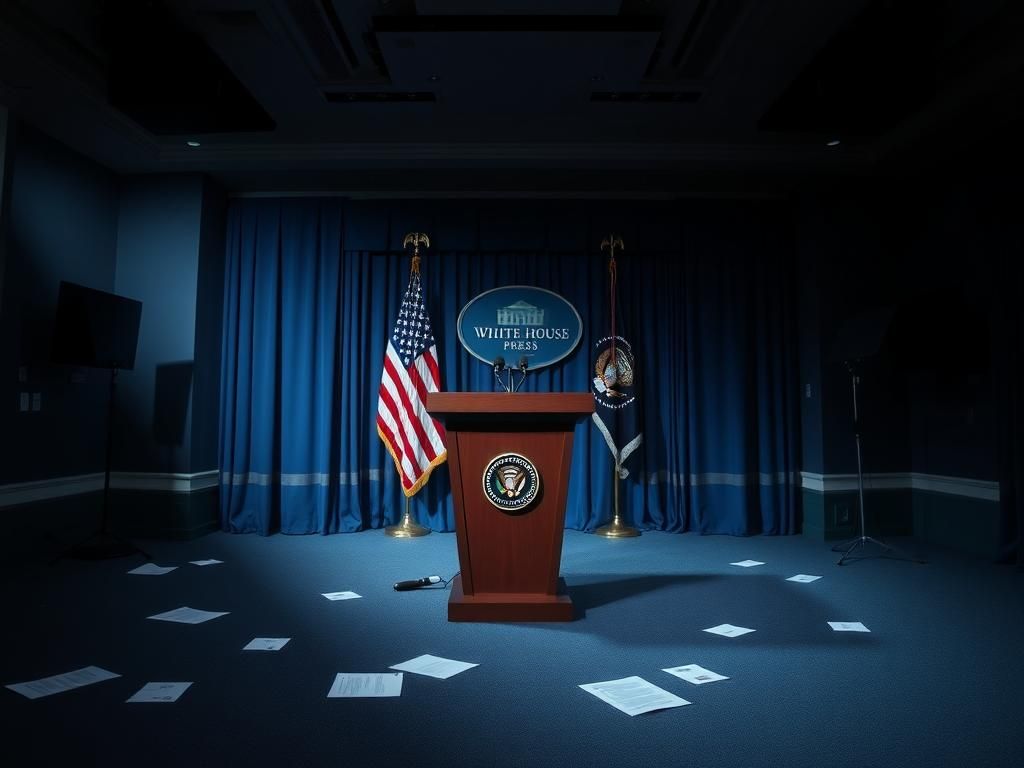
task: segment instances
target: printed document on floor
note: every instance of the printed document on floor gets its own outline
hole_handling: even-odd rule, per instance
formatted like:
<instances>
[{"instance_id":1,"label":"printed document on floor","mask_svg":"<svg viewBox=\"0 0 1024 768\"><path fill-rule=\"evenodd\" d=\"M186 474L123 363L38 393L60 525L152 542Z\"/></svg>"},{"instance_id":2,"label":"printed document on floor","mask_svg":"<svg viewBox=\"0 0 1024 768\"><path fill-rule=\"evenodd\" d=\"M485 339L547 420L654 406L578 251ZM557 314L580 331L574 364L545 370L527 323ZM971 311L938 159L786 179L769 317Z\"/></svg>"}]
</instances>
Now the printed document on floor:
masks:
<instances>
[{"instance_id":1,"label":"printed document on floor","mask_svg":"<svg viewBox=\"0 0 1024 768\"><path fill-rule=\"evenodd\" d=\"M224 562L216 559L205 559L203 560L190 561L190 563L199 566L207 566L215 564L220 564Z\"/></svg>"},{"instance_id":2,"label":"printed document on floor","mask_svg":"<svg viewBox=\"0 0 1024 768\"><path fill-rule=\"evenodd\" d=\"M163 575L171 571L175 570L177 566L162 567L152 563L147 563L127 572L128 574L137 575Z\"/></svg>"},{"instance_id":3,"label":"printed document on floor","mask_svg":"<svg viewBox=\"0 0 1024 768\"><path fill-rule=\"evenodd\" d=\"M579 687L625 713L632 716L657 710L683 706L691 703L637 676L632 676L620 679L581 685Z\"/></svg>"},{"instance_id":4,"label":"printed document on floor","mask_svg":"<svg viewBox=\"0 0 1024 768\"><path fill-rule=\"evenodd\" d=\"M131 697L125 703L171 703L176 701L192 683L188 682L150 682L145 685Z\"/></svg>"},{"instance_id":5,"label":"printed document on floor","mask_svg":"<svg viewBox=\"0 0 1024 768\"><path fill-rule=\"evenodd\" d=\"M326 599L333 601L346 600L360 598L363 596L351 591L341 591L339 592L321 593Z\"/></svg>"},{"instance_id":6,"label":"printed document on floor","mask_svg":"<svg viewBox=\"0 0 1024 768\"><path fill-rule=\"evenodd\" d=\"M432 677L440 679L445 679L479 665L478 664L453 660L425 654L405 662L389 666L389 668Z\"/></svg>"},{"instance_id":7,"label":"printed document on floor","mask_svg":"<svg viewBox=\"0 0 1024 768\"><path fill-rule=\"evenodd\" d=\"M197 624L226 615L230 612L214 612L190 608L186 606L159 614L153 615L146 618L151 619L180 623L193 624Z\"/></svg>"},{"instance_id":8,"label":"printed document on floor","mask_svg":"<svg viewBox=\"0 0 1024 768\"><path fill-rule=\"evenodd\" d=\"M695 664L690 664L671 668L666 668L661 670L682 679L690 683L698 685L711 682L730 679L728 677L713 672Z\"/></svg>"},{"instance_id":9,"label":"printed document on floor","mask_svg":"<svg viewBox=\"0 0 1024 768\"><path fill-rule=\"evenodd\" d=\"M711 628L704 629L703 631L727 637L737 637L757 630L728 624L722 624Z\"/></svg>"},{"instance_id":10,"label":"printed document on floor","mask_svg":"<svg viewBox=\"0 0 1024 768\"><path fill-rule=\"evenodd\" d=\"M871 631L861 622L837 622L829 621L828 624L834 631L869 632Z\"/></svg>"},{"instance_id":11,"label":"printed document on floor","mask_svg":"<svg viewBox=\"0 0 1024 768\"><path fill-rule=\"evenodd\" d=\"M785 580L789 581L801 583L809 583L820 579L823 577L816 575L799 574L788 578Z\"/></svg>"},{"instance_id":12,"label":"printed document on floor","mask_svg":"<svg viewBox=\"0 0 1024 768\"><path fill-rule=\"evenodd\" d=\"M30 699L34 699L69 690L91 684L119 677L120 674L111 672L95 666L90 666L73 671L32 681L22 683L6 685L5 687Z\"/></svg>"},{"instance_id":13,"label":"printed document on floor","mask_svg":"<svg viewBox=\"0 0 1024 768\"><path fill-rule=\"evenodd\" d=\"M290 638L263 638L257 637L250 641L242 650L278 651L282 648L289 642Z\"/></svg>"},{"instance_id":14,"label":"printed document on floor","mask_svg":"<svg viewBox=\"0 0 1024 768\"><path fill-rule=\"evenodd\" d=\"M755 566L764 565L765 563L760 561L750 560L750 559L731 563L729 564L732 565L742 567L751 567Z\"/></svg>"},{"instance_id":15,"label":"printed document on floor","mask_svg":"<svg viewBox=\"0 0 1024 768\"><path fill-rule=\"evenodd\" d=\"M328 698L339 698L388 697L396 697L401 695L403 674L399 673L338 673L327 695Z\"/></svg>"}]
</instances>

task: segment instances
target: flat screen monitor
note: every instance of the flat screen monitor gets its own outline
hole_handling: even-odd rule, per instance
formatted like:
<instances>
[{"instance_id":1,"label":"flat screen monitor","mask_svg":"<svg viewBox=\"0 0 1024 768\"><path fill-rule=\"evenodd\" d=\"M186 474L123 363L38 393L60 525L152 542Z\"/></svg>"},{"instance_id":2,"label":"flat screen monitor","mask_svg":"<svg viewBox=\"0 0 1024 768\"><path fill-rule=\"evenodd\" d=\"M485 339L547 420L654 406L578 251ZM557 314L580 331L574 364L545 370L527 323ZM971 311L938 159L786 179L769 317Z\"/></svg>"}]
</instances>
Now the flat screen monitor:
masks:
<instances>
[{"instance_id":1,"label":"flat screen monitor","mask_svg":"<svg viewBox=\"0 0 1024 768\"><path fill-rule=\"evenodd\" d=\"M139 301L62 280L59 290L52 359L54 363L88 367L129 370L134 367L142 305Z\"/></svg>"}]
</instances>

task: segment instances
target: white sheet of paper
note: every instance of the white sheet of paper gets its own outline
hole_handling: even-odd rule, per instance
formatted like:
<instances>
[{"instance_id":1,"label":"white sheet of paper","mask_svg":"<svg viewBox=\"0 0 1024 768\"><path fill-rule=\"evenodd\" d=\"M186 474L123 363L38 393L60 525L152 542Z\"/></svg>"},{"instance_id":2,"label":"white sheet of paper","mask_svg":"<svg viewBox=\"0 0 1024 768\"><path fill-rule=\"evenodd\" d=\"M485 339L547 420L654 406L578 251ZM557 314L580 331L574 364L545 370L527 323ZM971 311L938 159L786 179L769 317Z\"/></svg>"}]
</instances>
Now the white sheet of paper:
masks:
<instances>
[{"instance_id":1,"label":"white sheet of paper","mask_svg":"<svg viewBox=\"0 0 1024 768\"><path fill-rule=\"evenodd\" d=\"M862 622L837 622L829 621L828 623L831 628L835 631L870 632L870 631Z\"/></svg>"},{"instance_id":2,"label":"white sheet of paper","mask_svg":"<svg viewBox=\"0 0 1024 768\"><path fill-rule=\"evenodd\" d=\"M219 564L224 562L216 559L205 559L203 560L190 561L190 563L199 566L207 566L215 564Z\"/></svg>"},{"instance_id":3,"label":"white sheet of paper","mask_svg":"<svg viewBox=\"0 0 1024 768\"><path fill-rule=\"evenodd\" d=\"M111 672L95 666L91 666L61 674L28 682L6 685L5 687L30 699L34 699L65 691L114 678L120 677L120 674Z\"/></svg>"},{"instance_id":4,"label":"white sheet of paper","mask_svg":"<svg viewBox=\"0 0 1024 768\"><path fill-rule=\"evenodd\" d=\"M760 561L750 560L750 559L731 563L729 564L732 565L742 567L751 567L755 566L764 565L765 563Z\"/></svg>"},{"instance_id":5,"label":"white sheet of paper","mask_svg":"<svg viewBox=\"0 0 1024 768\"><path fill-rule=\"evenodd\" d=\"M425 654L410 660L390 666L389 668L432 677L440 679L445 679L479 665L478 664L452 660Z\"/></svg>"},{"instance_id":6,"label":"white sheet of paper","mask_svg":"<svg viewBox=\"0 0 1024 768\"><path fill-rule=\"evenodd\" d=\"M737 637L757 630L737 626L729 624L722 624L717 626L703 630L703 631L727 637Z\"/></svg>"},{"instance_id":7,"label":"white sheet of paper","mask_svg":"<svg viewBox=\"0 0 1024 768\"><path fill-rule=\"evenodd\" d=\"M788 581L803 583L809 583L817 580L822 578L821 576L813 575L801 574L796 575L785 579Z\"/></svg>"},{"instance_id":8,"label":"white sheet of paper","mask_svg":"<svg viewBox=\"0 0 1024 768\"><path fill-rule=\"evenodd\" d=\"M290 638L263 638L257 637L250 641L242 650L278 651L282 648L289 642Z\"/></svg>"},{"instance_id":9,"label":"white sheet of paper","mask_svg":"<svg viewBox=\"0 0 1024 768\"><path fill-rule=\"evenodd\" d=\"M327 695L327 698L396 697L401 695L403 675L400 671L395 673L338 673Z\"/></svg>"},{"instance_id":10,"label":"white sheet of paper","mask_svg":"<svg viewBox=\"0 0 1024 768\"><path fill-rule=\"evenodd\" d=\"M171 566L165 567L159 566L153 563L146 563L135 568L127 572L128 574L139 575L163 575L171 571L175 570L178 566Z\"/></svg>"},{"instance_id":11,"label":"white sheet of paper","mask_svg":"<svg viewBox=\"0 0 1024 768\"><path fill-rule=\"evenodd\" d=\"M698 685L716 681L725 680L730 678L713 672L696 664L690 664L671 668L666 668L661 670L693 684Z\"/></svg>"},{"instance_id":12,"label":"white sheet of paper","mask_svg":"<svg viewBox=\"0 0 1024 768\"><path fill-rule=\"evenodd\" d=\"M192 683L188 682L150 682L145 685L131 697L125 703L167 703L176 701Z\"/></svg>"},{"instance_id":13,"label":"white sheet of paper","mask_svg":"<svg viewBox=\"0 0 1024 768\"><path fill-rule=\"evenodd\" d=\"M359 598L363 596L351 591L343 591L339 592L323 593L321 594L329 600L333 601L354 599Z\"/></svg>"},{"instance_id":14,"label":"white sheet of paper","mask_svg":"<svg viewBox=\"0 0 1024 768\"><path fill-rule=\"evenodd\" d=\"M207 611L186 607L182 607L173 610L147 617L150 619L189 624L197 624L226 615L230 612L217 612Z\"/></svg>"},{"instance_id":15,"label":"white sheet of paper","mask_svg":"<svg viewBox=\"0 0 1024 768\"><path fill-rule=\"evenodd\" d=\"M684 706L691 703L637 676L633 676L620 679L581 685L579 687L592 694L619 710L631 716L662 709Z\"/></svg>"}]
</instances>

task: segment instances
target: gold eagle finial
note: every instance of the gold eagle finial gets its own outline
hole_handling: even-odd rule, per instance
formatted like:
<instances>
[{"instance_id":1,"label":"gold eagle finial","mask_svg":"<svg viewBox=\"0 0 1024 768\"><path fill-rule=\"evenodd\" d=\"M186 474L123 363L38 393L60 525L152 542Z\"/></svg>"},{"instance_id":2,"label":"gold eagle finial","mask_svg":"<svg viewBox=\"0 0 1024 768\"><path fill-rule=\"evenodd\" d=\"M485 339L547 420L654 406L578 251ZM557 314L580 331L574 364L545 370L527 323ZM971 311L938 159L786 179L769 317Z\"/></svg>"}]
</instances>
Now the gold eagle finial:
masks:
<instances>
[{"instance_id":1,"label":"gold eagle finial","mask_svg":"<svg viewBox=\"0 0 1024 768\"><path fill-rule=\"evenodd\" d=\"M430 242L429 238L426 234L417 232L412 232L405 235L403 242L403 249L411 243L414 249L412 258L411 271L414 275L419 273L420 258L419 251L420 244L430 248Z\"/></svg>"},{"instance_id":2,"label":"gold eagle finial","mask_svg":"<svg viewBox=\"0 0 1024 768\"><path fill-rule=\"evenodd\" d=\"M614 260L616 247L624 251L624 243L620 236L612 234L601 242L600 246L600 250L604 251L607 247L610 251L610 255Z\"/></svg>"}]
</instances>

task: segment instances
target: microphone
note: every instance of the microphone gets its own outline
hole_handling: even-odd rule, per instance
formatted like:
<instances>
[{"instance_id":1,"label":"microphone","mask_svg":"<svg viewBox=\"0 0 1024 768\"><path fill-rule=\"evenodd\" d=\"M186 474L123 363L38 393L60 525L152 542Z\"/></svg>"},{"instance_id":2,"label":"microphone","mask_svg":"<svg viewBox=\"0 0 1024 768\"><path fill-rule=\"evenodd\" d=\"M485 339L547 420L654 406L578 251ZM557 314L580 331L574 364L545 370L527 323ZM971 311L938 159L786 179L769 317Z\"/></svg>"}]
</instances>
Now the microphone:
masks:
<instances>
[{"instance_id":1,"label":"microphone","mask_svg":"<svg viewBox=\"0 0 1024 768\"><path fill-rule=\"evenodd\" d=\"M528 360L526 356L521 356L518 363L518 367L521 374L521 377L518 383L513 387L513 392L517 391L521 386L525 380L527 374Z\"/></svg>"},{"instance_id":2,"label":"microphone","mask_svg":"<svg viewBox=\"0 0 1024 768\"><path fill-rule=\"evenodd\" d=\"M507 392L511 390L509 388L501 378L501 372L506 368L505 360L502 356L498 356L494 359L493 368L494 375L500 385ZM509 369L509 375L511 378L511 369Z\"/></svg>"},{"instance_id":3,"label":"microphone","mask_svg":"<svg viewBox=\"0 0 1024 768\"><path fill-rule=\"evenodd\" d=\"M430 576L418 579L401 581L395 583L393 588L397 591L407 591L417 589L441 582L441 578L435 574Z\"/></svg>"}]
</instances>

